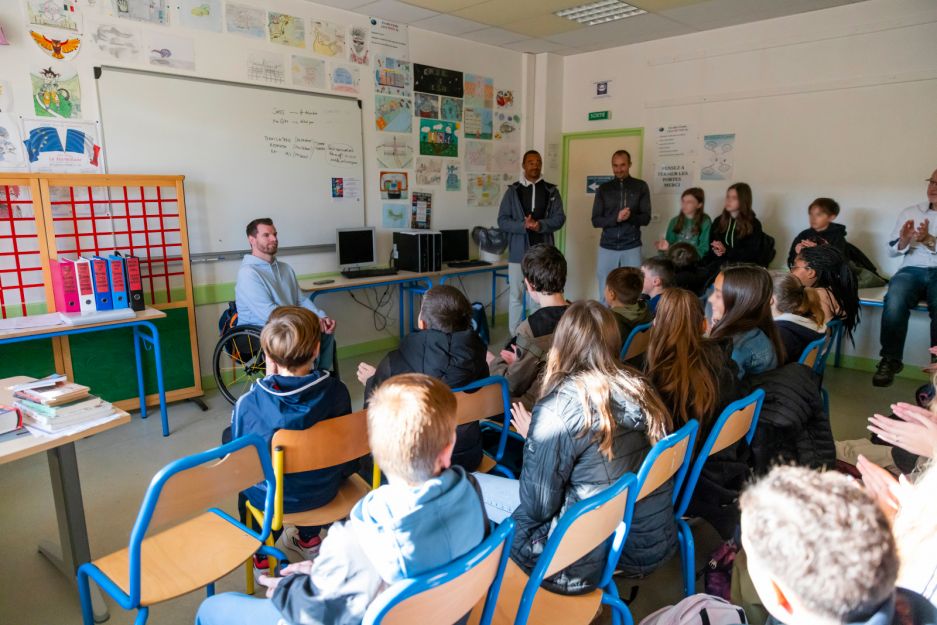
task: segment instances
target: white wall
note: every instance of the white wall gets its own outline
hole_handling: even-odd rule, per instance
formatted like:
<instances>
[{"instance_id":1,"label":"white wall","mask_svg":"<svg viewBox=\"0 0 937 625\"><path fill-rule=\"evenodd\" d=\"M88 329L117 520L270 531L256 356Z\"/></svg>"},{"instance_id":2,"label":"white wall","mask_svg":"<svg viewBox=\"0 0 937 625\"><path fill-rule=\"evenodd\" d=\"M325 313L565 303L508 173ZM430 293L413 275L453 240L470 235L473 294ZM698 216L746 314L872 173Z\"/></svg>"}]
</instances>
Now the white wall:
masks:
<instances>
[{"instance_id":1,"label":"white wall","mask_svg":"<svg viewBox=\"0 0 937 625\"><path fill-rule=\"evenodd\" d=\"M689 123L697 134L736 132L735 180L750 182L755 194L755 209L767 232L778 240L777 266L783 265L791 238L807 226L806 209L815 196L831 196L843 207L839 221L847 226L849 240L868 253L887 274L899 267L885 252L885 241L898 212L905 206L926 200L924 179L937 167L937 4L930 0L871 0L836 8L568 57L564 69L563 131L567 133L616 128L645 127L643 178L652 179L655 153L653 128L670 123ZM653 208L660 217L645 230L645 254L678 209L678 195L654 195ZM878 354L878 314L867 310L857 337L858 354L872 358ZM926 361L927 327L921 315L915 315L905 354L908 362ZM727 183L703 182L709 215L718 215ZM592 99L593 80L613 80L610 98ZM612 114L609 122L587 122L587 112L608 109ZM698 162L694 182L699 183Z\"/></svg>"}]
</instances>

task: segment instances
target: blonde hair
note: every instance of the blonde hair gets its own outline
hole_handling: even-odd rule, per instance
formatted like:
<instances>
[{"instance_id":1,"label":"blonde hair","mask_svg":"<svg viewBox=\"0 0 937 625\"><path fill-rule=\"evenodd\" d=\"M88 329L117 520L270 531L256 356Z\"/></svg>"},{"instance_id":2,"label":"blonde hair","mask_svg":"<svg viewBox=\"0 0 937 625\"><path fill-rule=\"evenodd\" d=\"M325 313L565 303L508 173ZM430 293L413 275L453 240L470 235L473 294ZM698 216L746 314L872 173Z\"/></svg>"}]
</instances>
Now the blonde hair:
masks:
<instances>
[{"instance_id":1,"label":"blonde hair","mask_svg":"<svg viewBox=\"0 0 937 625\"><path fill-rule=\"evenodd\" d=\"M613 458L612 445L617 424L611 405L614 393L621 394L638 406L645 418L648 436L652 444L665 437L672 429L672 421L669 413L657 393L639 373L624 366L619 359L621 339L614 313L596 301L587 300L574 303L564 313L556 329L543 380L541 397L548 395L561 385L568 383L572 385L584 410L584 436L591 430L595 419L599 421L597 439L600 451L609 459Z\"/></svg>"},{"instance_id":2,"label":"blonde hair","mask_svg":"<svg viewBox=\"0 0 937 625\"><path fill-rule=\"evenodd\" d=\"M782 313L794 314L811 319L819 326L823 325L826 320L820 299L815 289L804 287L798 278L790 273L775 272L772 276L775 307Z\"/></svg>"},{"instance_id":3,"label":"blonde hair","mask_svg":"<svg viewBox=\"0 0 937 625\"><path fill-rule=\"evenodd\" d=\"M367 412L369 441L374 459L384 472L412 484L422 483L434 476L436 459L442 451L454 441L456 424L456 399L449 387L439 380L423 374L411 373L391 377L378 387L370 399Z\"/></svg>"},{"instance_id":4,"label":"blonde hair","mask_svg":"<svg viewBox=\"0 0 937 625\"><path fill-rule=\"evenodd\" d=\"M278 365L293 370L311 363L315 357L320 344L321 328L318 316L306 308L294 306L282 306L275 309L262 329L260 339L262 349L266 357Z\"/></svg>"}]
</instances>

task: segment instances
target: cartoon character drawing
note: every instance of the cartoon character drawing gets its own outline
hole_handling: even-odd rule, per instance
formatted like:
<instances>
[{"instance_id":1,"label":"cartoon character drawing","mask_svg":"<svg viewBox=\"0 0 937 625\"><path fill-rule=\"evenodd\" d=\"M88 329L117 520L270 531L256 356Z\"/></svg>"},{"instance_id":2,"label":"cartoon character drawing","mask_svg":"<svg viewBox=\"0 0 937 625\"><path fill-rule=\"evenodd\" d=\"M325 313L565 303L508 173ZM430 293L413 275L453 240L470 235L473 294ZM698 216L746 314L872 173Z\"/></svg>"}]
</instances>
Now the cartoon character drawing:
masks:
<instances>
[{"instance_id":1,"label":"cartoon character drawing","mask_svg":"<svg viewBox=\"0 0 937 625\"><path fill-rule=\"evenodd\" d=\"M514 103L514 98L512 90L498 90L496 97L497 106L501 108L507 108L512 107Z\"/></svg>"},{"instance_id":2,"label":"cartoon character drawing","mask_svg":"<svg viewBox=\"0 0 937 625\"><path fill-rule=\"evenodd\" d=\"M59 80L61 76L50 67L41 70L40 75L43 81L36 95L37 99L46 110L51 110L53 107L63 113L63 117L69 117L61 109L65 108L62 101L68 102L70 96L67 90L59 87Z\"/></svg>"},{"instance_id":3,"label":"cartoon character drawing","mask_svg":"<svg viewBox=\"0 0 937 625\"><path fill-rule=\"evenodd\" d=\"M351 28L351 42L349 50L349 60L357 64L365 65L369 63L369 51L367 47L367 31L362 27L356 26Z\"/></svg>"},{"instance_id":4,"label":"cartoon character drawing","mask_svg":"<svg viewBox=\"0 0 937 625\"><path fill-rule=\"evenodd\" d=\"M49 38L42 34L34 31L30 31L33 40L44 50L56 59L64 59L66 54L76 53L80 45L80 39L74 38L62 40Z\"/></svg>"}]
</instances>

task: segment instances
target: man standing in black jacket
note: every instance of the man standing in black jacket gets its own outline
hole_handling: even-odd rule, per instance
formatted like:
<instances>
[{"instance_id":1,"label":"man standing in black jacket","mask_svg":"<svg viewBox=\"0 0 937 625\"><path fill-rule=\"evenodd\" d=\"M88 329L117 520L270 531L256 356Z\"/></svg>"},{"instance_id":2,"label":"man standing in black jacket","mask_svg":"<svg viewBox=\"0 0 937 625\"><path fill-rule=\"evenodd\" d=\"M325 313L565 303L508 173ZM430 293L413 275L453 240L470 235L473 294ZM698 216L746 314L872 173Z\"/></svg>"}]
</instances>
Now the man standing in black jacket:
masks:
<instances>
[{"instance_id":1,"label":"man standing in black jacket","mask_svg":"<svg viewBox=\"0 0 937 625\"><path fill-rule=\"evenodd\" d=\"M639 267L642 262L640 228L647 225L651 218L650 192L646 182L630 176L631 156L626 150L617 150L612 157L612 167L615 178L601 185L595 195L592 216L592 226L602 229L597 265L599 297L603 295L606 277L614 269L620 267Z\"/></svg>"}]
</instances>

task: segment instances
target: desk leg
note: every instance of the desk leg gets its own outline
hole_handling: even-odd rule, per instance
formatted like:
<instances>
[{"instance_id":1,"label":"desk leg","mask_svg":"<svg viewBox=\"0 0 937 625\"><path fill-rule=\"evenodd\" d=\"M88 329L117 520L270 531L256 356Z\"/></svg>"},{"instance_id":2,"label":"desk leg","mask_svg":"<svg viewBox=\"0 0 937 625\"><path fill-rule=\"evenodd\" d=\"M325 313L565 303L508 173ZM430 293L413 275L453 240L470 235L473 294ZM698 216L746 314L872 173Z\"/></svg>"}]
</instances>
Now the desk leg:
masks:
<instances>
[{"instance_id":1,"label":"desk leg","mask_svg":"<svg viewBox=\"0 0 937 625\"><path fill-rule=\"evenodd\" d=\"M495 327L496 311L497 283L497 272L492 270L491 277L491 327Z\"/></svg>"},{"instance_id":2,"label":"desk leg","mask_svg":"<svg viewBox=\"0 0 937 625\"><path fill-rule=\"evenodd\" d=\"M147 410L145 396L142 364L141 351L141 345L142 339L140 335L139 327L133 326L133 335L136 369L138 386L139 408L141 414L141 418L147 418Z\"/></svg>"},{"instance_id":3,"label":"desk leg","mask_svg":"<svg viewBox=\"0 0 937 625\"><path fill-rule=\"evenodd\" d=\"M401 341L405 335L404 329L405 319L405 302L404 304L405 290L402 282L398 287L398 306L399 328L399 335Z\"/></svg>"},{"instance_id":4,"label":"desk leg","mask_svg":"<svg viewBox=\"0 0 937 625\"><path fill-rule=\"evenodd\" d=\"M75 584L77 570L80 564L91 560L74 442L51 449L47 453L58 525L60 544L56 545L45 541L39 545L39 551L70 580ZM99 588L92 587L91 597L95 622L103 622L110 617Z\"/></svg>"},{"instance_id":5,"label":"desk leg","mask_svg":"<svg viewBox=\"0 0 937 625\"><path fill-rule=\"evenodd\" d=\"M146 322L134 327L134 340L137 365L138 388L140 396L141 412L142 416L146 418L145 397L142 364L140 353L140 343L149 343L153 348L161 419L162 433L164 437L169 436L168 414L167 413L160 340L157 328L151 322ZM149 334L143 333L143 327L148 330Z\"/></svg>"}]
</instances>

